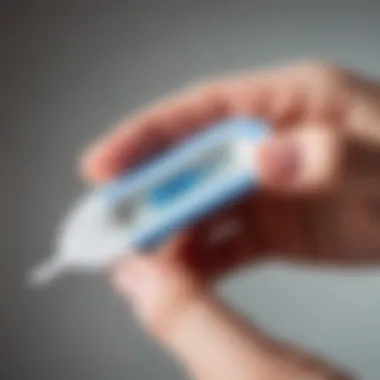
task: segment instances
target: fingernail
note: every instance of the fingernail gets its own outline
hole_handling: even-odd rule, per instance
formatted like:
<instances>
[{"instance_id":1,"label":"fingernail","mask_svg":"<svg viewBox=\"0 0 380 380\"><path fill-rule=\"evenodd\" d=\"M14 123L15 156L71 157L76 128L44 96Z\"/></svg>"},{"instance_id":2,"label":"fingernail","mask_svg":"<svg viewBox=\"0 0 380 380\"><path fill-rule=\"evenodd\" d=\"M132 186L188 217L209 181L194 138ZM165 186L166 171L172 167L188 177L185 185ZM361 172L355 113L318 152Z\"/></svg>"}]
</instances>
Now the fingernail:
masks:
<instances>
[{"instance_id":1,"label":"fingernail","mask_svg":"<svg viewBox=\"0 0 380 380\"><path fill-rule=\"evenodd\" d=\"M263 175L270 181L274 181L277 183L291 183L296 177L300 167L301 161L301 151L299 145L295 139L287 136L288 137L278 137L270 141L262 147L260 156L264 171Z\"/></svg>"}]
</instances>

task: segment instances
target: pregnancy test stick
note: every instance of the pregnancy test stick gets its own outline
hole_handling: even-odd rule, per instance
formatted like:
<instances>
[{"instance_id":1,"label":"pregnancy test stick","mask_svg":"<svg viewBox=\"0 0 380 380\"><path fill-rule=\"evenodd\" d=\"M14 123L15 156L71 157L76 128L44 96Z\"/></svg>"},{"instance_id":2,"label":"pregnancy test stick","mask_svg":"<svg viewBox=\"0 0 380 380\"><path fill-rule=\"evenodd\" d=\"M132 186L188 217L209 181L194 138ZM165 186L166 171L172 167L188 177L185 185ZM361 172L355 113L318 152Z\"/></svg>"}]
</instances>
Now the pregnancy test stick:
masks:
<instances>
[{"instance_id":1,"label":"pregnancy test stick","mask_svg":"<svg viewBox=\"0 0 380 380\"><path fill-rule=\"evenodd\" d=\"M214 124L153 160L127 173L116 180L83 196L69 214L59 230L56 253L47 261L32 271L30 278L32 285L43 285L48 283L62 273L72 271L97 271L109 265L130 250L136 252L157 246L179 230L194 223L247 193L254 190L257 185L257 178L253 163L253 154L255 146L262 142L269 134L269 127L260 120L245 118L231 118Z\"/></svg>"}]
</instances>

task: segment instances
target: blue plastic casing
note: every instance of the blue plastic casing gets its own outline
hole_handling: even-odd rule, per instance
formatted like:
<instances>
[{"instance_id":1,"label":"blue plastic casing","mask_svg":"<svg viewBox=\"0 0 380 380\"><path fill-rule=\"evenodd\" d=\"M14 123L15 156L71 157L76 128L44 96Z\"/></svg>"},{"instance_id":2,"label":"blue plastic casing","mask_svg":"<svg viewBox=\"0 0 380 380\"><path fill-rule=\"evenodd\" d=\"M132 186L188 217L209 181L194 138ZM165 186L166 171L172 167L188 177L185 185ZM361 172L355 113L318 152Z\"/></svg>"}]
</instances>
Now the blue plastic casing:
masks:
<instances>
[{"instance_id":1,"label":"blue plastic casing","mask_svg":"<svg viewBox=\"0 0 380 380\"><path fill-rule=\"evenodd\" d=\"M110 204L112 211L117 215L118 209L127 206L128 212L127 220L114 219L119 223L125 223L126 231L126 245L135 249L146 249L158 244L180 229L206 216L255 188L257 181L253 165L249 157L236 157L245 150L253 150L253 146L268 136L269 130L266 124L259 120L244 118L233 118L212 125L154 160L131 171L102 190L102 194Z\"/></svg>"}]
</instances>

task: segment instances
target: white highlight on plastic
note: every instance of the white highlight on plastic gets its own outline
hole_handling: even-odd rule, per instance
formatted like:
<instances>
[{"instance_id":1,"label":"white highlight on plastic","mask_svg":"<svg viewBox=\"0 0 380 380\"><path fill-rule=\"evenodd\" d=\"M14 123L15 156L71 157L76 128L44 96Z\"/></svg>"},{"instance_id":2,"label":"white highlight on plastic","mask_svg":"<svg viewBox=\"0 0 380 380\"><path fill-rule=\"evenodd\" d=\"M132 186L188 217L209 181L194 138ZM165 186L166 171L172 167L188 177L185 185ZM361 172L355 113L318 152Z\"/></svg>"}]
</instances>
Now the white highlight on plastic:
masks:
<instances>
[{"instance_id":1,"label":"white highlight on plastic","mask_svg":"<svg viewBox=\"0 0 380 380\"><path fill-rule=\"evenodd\" d=\"M253 164L256 151L255 147L253 146L252 142L247 142L243 140L244 141L240 141L236 142L236 149L235 147L236 153L235 152L236 158L236 164L240 169L241 171L243 167L247 172L248 173L253 173L255 172L251 169L255 166Z\"/></svg>"}]
</instances>

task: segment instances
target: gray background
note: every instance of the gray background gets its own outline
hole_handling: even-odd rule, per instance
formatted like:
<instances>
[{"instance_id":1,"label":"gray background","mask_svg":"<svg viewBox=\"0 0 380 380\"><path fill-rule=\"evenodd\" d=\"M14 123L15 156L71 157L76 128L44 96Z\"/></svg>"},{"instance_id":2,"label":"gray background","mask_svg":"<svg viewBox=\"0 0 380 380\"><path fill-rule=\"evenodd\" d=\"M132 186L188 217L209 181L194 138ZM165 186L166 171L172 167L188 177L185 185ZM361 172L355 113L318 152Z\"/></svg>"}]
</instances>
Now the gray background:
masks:
<instances>
[{"instance_id":1,"label":"gray background","mask_svg":"<svg viewBox=\"0 0 380 380\"><path fill-rule=\"evenodd\" d=\"M24 285L25 274L30 267L49 253L54 227L68 205L84 189L74 170L82 146L125 114L168 91L207 74L312 57L330 58L373 74L380 75L380 12L376 2L292 1L108 1L2 1L0 10L1 110L0 168L1 172L0 307L0 378L5 380L90 379L166 379L185 378L179 367L141 331L102 278L88 277L63 280L40 292L26 292ZM365 379L376 379L380 373L380 273L343 273L302 271L288 268L271 267L245 273L229 281L222 289L224 296L250 317L278 336L289 338L353 368Z\"/></svg>"}]
</instances>

